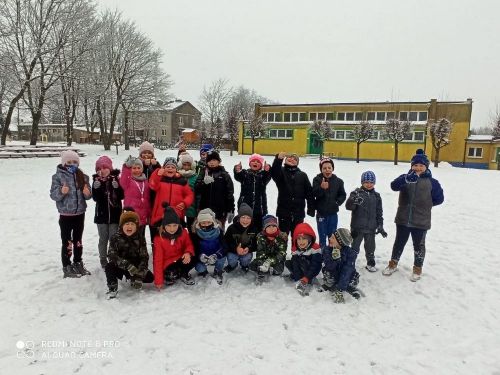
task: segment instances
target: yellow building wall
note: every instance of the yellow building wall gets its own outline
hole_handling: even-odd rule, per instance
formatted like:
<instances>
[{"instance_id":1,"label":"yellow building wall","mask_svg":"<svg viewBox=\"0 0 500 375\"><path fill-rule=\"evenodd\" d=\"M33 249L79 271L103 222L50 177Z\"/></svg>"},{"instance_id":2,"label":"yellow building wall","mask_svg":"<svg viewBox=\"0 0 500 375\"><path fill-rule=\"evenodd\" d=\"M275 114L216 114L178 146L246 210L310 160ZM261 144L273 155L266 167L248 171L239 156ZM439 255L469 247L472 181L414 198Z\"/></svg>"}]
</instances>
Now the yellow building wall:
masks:
<instances>
[{"instance_id":1,"label":"yellow building wall","mask_svg":"<svg viewBox=\"0 0 500 375\"><path fill-rule=\"evenodd\" d=\"M272 126L271 129L293 129L293 139L260 139L255 141L254 146L254 153L258 153L262 155L274 155L282 151L285 151L291 153L296 153L300 156L307 153L307 137L308 131L307 127L293 127L284 125L282 126ZM243 138L242 124L240 124L238 151L241 154L252 154L252 142L251 138Z\"/></svg>"},{"instance_id":2,"label":"yellow building wall","mask_svg":"<svg viewBox=\"0 0 500 375\"><path fill-rule=\"evenodd\" d=\"M363 142L360 146L360 159L369 160L381 160L394 161L394 144L387 142ZM326 141L324 147L324 152L338 158L345 159L356 159L356 143L347 141ZM410 161L418 148L423 148L423 143L400 143L398 146L398 161L403 162Z\"/></svg>"}]
</instances>

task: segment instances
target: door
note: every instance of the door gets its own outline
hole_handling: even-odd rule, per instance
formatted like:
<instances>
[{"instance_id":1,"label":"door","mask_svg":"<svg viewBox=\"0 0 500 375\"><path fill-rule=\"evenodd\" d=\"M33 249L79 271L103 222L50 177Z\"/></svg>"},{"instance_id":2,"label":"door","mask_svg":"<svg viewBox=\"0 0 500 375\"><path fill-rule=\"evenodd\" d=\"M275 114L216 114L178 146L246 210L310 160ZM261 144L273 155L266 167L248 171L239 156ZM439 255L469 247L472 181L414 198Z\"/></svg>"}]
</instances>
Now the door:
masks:
<instances>
[{"instance_id":1,"label":"door","mask_svg":"<svg viewBox=\"0 0 500 375\"><path fill-rule=\"evenodd\" d=\"M308 153L311 154L321 154L323 149L323 141L319 138L317 134L311 132L309 135L309 142Z\"/></svg>"}]
</instances>

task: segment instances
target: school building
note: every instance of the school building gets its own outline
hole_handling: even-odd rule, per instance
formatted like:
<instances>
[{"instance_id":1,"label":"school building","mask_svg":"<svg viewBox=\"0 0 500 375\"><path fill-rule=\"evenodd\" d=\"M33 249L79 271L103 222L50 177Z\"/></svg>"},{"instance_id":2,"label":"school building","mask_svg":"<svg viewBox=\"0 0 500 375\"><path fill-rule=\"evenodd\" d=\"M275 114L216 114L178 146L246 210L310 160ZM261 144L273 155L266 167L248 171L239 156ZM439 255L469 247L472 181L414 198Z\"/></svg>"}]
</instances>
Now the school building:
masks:
<instances>
[{"instance_id":1,"label":"school building","mask_svg":"<svg viewBox=\"0 0 500 375\"><path fill-rule=\"evenodd\" d=\"M464 101L440 101L433 99L423 102L370 102L348 103L294 104L255 104L255 114L263 119L267 130L254 143L254 152L266 155L273 155L281 151L294 152L300 155L320 154L323 145L323 153L338 159L356 160L356 142L353 135L353 129L363 121L369 121L375 126L372 138L360 144L360 160L374 160L390 161L394 160L394 143L385 136L384 127L387 119L395 118L412 123L412 128L406 139L398 145L398 161L408 162L418 148L422 148L430 158L434 159L435 152L432 146L428 122L445 117L454 123L449 139L451 143L440 150L440 161L446 161L455 166L480 167L480 163L472 162L467 158L469 151L465 148L472 144L466 141L469 136L472 107L472 98ZM239 125L239 135L238 150L240 154L252 154L252 141L248 129L248 123L242 122ZM310 128L314 120L326 120L331 127L333 135L322 143L318 136Z\"/></svg>"}]
</instances>

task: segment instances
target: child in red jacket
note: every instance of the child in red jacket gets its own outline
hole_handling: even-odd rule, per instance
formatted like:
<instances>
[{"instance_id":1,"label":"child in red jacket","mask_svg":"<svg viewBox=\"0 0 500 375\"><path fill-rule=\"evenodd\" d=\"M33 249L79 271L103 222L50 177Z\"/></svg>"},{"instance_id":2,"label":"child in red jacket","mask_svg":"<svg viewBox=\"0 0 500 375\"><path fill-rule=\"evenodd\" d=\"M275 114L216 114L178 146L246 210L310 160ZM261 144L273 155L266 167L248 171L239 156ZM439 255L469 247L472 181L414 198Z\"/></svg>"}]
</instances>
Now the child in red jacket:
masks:
<instances>
[{"instance_id":1,"label":"child in red jacket","mask_svg":"<svg viewBox=\"0 0 500 375\"><path fill-rule=\"evenodd\" d=\"M155 237L153 250L154 254L153 268L154 272L154 284L159 289L163 288L164 282L168 285L174 284L176 279L179 279L187 285L194 285L194 279L188 274L195 264L194 249L188 231L180 226L180 219L172 207L166 207L159 231L159 235Z\"/></svg>"}]
</instances>

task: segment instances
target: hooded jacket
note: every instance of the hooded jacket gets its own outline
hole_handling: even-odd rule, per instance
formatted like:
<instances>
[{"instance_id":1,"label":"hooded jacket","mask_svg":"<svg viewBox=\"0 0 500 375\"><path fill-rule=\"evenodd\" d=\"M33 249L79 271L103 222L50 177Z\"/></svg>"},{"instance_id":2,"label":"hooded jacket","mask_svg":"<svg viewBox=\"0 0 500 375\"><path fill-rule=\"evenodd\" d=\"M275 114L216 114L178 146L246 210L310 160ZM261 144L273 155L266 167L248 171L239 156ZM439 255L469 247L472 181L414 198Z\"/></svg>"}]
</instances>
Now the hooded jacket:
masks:
<instances>
[{"instance_id":1,"label":"hooded jacket","mask_svg":"<svg viewBox=\"0 0 500 375\"><path fill-rule=\"evenodd\" d=\"M91 195L86 197L80 187L77 187L76 174L71 173L61 164L56 167L56 173L52 176L52 180L50 194L51 199L55 201L58 212L62 215L79 215L85 213L87 206L86 200L91 199ZM66 195L61 192L61 188L65 185L69 186L69 191ZM86 184L90 187L88 175L84 175L85 184Z\"/></svg>"}]
</instances>

